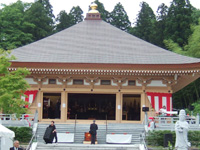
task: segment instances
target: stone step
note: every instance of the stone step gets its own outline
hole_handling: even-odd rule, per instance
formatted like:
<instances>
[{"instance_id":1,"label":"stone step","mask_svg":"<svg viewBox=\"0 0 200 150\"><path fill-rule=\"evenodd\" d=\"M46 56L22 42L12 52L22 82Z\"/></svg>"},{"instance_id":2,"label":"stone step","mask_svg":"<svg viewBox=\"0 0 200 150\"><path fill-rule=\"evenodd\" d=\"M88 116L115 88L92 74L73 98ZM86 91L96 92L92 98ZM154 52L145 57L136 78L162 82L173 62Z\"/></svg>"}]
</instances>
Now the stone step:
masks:
<instances>
[{"instance_id":1,"label":"stone step","mask_svg":"<svg viewBox=\"0 0 200 150\"><path fill-rule=\"evenodd\" d=\"M67 150L139 150L139 145L129 145L113 144L98 144L94 145L82 144L63 144L59 143L55 144L54 143L52 144L48 144L38 143L37 149L35 150L64 150L62 149Z\"/></svg>"}]
</instances>

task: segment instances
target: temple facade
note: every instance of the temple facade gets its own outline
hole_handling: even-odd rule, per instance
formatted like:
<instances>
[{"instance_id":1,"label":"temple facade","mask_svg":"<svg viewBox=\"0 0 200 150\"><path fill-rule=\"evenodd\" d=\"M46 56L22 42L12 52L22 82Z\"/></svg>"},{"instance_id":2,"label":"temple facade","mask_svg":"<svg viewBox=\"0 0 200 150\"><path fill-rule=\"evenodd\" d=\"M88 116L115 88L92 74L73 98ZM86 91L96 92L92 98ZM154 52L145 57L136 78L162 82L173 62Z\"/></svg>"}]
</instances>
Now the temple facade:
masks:
<instances>
[{"instance_id":1,"label":"temple facade","mask_svg":"<svg viewBox=\"0 0 200 150\"><path fill-rule=\"evenodd\" d=\"M91 118L103 123L107 120L114 123L142 123L144 120L144 113L141 108L144 106L149 107L149 114L154 115L161 107L165 105L168 111L172 111L172 94L200 77L200 59L183 56L158 47L131 35L103 21L99 13L93 8L87 15L84 21L60 32L43 39L22 47L13 50L12 54L17 58L12 64L9 70L15 70L20 67L26 67L31 73L25 80L31 85L27 92L28 97L26 99L30 102L29 111L33 113L38 109L39 115L39 121L45 122L56 119L56 122L71 123L76 119L78 123L84 123L91 122Z\"/></svg>"}]
</instances>

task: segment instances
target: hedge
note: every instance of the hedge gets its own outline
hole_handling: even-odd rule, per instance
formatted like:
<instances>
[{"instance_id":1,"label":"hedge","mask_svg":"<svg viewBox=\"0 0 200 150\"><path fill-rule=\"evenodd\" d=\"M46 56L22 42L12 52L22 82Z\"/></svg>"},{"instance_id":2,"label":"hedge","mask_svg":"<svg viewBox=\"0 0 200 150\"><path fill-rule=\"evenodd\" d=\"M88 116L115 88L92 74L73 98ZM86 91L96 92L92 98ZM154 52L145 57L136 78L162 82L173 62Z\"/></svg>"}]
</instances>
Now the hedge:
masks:
<instances>
[{"instance_id":1,"label":"hedge","mask_svg":"<svg viewBox=\"0 0 200 150\"><path fill-rule=\"evenodd\" d=\"M8 127L9 129L15 132L15 136L14 140L17 140L21 143L28 143L30 140L32 136L32 129L29 127Z\"/></svg>"},{"instance_id":2,"label":"hedge","mask_svg":"<svg viewBox=\"0 0 200 150\"><path fill-rule=\"evenodd\" d=\"M175 146L175 137L176 139L175 131L163 130L165 131L157 131L149 132L147 137L146 138L147 144L153 146L163 146L164 142L164 135L167 134L172 134L172 145ZM200 145L200 131L189 131L188 134L188 139L192 146L199 147Z\"/></svg>"}]
</instances>

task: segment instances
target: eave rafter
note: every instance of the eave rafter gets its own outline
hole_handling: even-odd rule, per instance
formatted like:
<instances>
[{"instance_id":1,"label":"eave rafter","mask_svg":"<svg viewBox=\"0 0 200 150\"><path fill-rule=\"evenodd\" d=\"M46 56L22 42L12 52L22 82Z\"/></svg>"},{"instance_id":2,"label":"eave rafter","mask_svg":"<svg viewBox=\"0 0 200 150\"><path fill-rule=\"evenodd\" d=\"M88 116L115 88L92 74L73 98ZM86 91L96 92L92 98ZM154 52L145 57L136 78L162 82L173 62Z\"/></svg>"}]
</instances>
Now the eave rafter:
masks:
<instances>
[{"instance_id":1,"label":"eave rafter","mask_svg":"<svg viewBox=\"0 0 200 150\"><path fill-rule=\"evenodd\" d=\"M195 74L199 74L200 70L199 69L189 70L129 70L117 69L119 70L113 69L50 69L32 68L28 68L28 69L32 74L49 75L114 75L119 76L124 75L133 76L172 76L176 77L184 75L190 75L190 74L194 76ZM8 69L11 71L17 70L17 68L13 67Z\"/></svg>"}]
</instances>

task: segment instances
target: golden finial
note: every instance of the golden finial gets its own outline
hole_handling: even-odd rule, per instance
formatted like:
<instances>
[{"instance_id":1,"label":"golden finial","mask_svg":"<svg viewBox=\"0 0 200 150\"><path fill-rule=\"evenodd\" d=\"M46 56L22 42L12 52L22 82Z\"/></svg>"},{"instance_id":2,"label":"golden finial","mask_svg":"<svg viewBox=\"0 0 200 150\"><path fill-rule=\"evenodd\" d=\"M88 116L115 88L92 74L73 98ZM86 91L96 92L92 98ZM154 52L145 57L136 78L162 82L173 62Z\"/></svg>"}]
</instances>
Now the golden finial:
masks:
<instances>
[{"instance_id":1,"label":"golden finial","mask_svg":"<svg viewBox=\"0 0 200 150\"><path fill-rule=\"evenodd\" d=\"M98 6L98 5L93 2L90 6L91 8L91 10L87 13L100 13L98 12L100 11L96 10Z\"/></svg>"}]
</instances>

